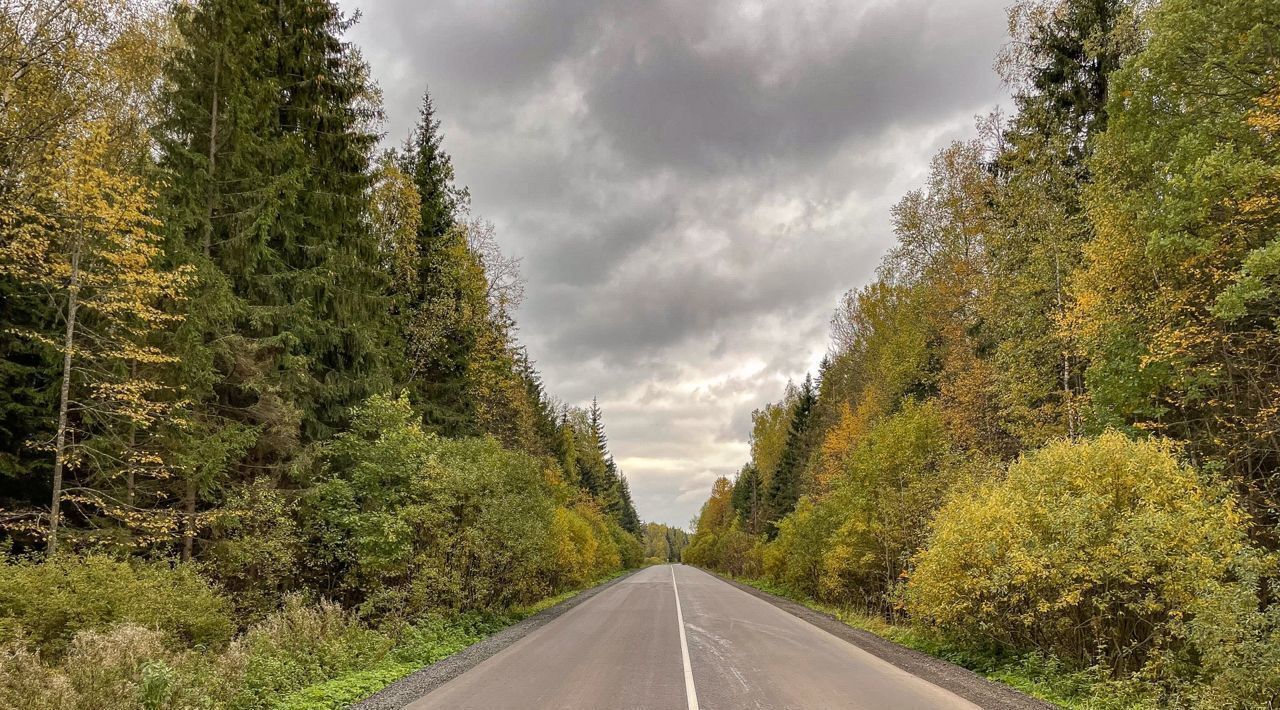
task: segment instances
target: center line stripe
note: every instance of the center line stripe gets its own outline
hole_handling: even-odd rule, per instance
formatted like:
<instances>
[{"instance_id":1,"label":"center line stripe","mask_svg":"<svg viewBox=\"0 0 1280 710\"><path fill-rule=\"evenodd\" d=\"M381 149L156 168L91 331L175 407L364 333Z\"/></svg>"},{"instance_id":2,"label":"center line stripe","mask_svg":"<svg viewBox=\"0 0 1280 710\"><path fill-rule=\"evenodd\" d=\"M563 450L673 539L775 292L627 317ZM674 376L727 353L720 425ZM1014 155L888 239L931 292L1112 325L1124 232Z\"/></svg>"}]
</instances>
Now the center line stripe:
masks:
<instances>
[{"instance_id":1,"label":"center line stripe","mask_svg":"<svg viewBox=\"0 0 1280 710\"><path fill-rule=\"evenodd\" d=\"M699 710L698 702L691 669L690 657L676 579L675 566L671 566L673 590L675 597L681 647L688 710Z\"/></svg>"}]
</instances>

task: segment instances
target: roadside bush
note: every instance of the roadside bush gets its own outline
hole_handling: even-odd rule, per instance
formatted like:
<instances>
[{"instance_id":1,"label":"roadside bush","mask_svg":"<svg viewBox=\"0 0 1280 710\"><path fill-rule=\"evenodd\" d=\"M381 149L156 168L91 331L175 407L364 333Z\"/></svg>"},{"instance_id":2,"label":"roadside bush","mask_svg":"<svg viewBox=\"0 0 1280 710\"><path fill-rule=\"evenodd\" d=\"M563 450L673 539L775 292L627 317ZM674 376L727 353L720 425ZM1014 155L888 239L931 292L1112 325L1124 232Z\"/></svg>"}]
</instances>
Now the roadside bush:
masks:
<instances>
[{"instance_id":1,"label":"roadside bush","mask_svg":"<svg viewBox=\"0 0 1280 710\"><path fill-rule=\"evenodd\" d=\"M222 646L230 639L235 629L228 602L189 566L135 561L125 562L94 555L80 557L67 555L40 562L22 560L0 563L0 641L22 639L45 655L57 656L65 652L75 634L87 630L103 630L126 621L159 631L183 645Z\"/></svg>"},{"instance_id":2,"label":"roadside bush","mask_svg":"<svg viewBox=\"0 0 1280 710\"><path fill-rule=\"evenodd\" d=\"M639 538L625 530L615 522L610 519L609 524L609 533L618 549L619 557L619 566L604 570L602 574L618 569L632 569L642 565L644 558L644 547Z\"/></svg>"},{"instance_id":3,"label":"roadside bush","mask_svg":"<svg viewBox=\"0 0 1280 710\"><path fill-rule=\"evenodd\" d=\"M735 518L728 529L715 540L715 550L716 568L731 575L746 578L757 578L763 574L764 535L754 536L745 531L740 519Z\"/></svg>"},{"instance_id":4,"label":"roadside bush","mask_svg":"<svg viewBox=\"0 0 1280 710\"><path fill-rule=\"evenodd\" d=\"M617 542L604 515L597 506L587 500L580 500L570 508L560 507L555 510L551 534L554 551L551 561L550 576L559 587L581 586L619 568L621 557Z\"/></svg>"},{"instance_id":5,"label":"roadside bush","mask_svg":"<svg viewBox=\"0 0 1280 710\"><path fill-rule=\"evenodd\" d=\"M766 577L792 593L811 598L818 597L823 567L823 563L829 538L841 523L831 506L816 503L806 496L800 500L795 510L778 523L779 536L765 547L763 559Z\"/></svg>"},{"instance_id":6,"label":"roadside bush","mask_svg":"<svg viewBox=\"0 0 1280 710\"><path fill-rule=\"evenodd\" d=\"M543 573L550 548L548 534L555 507L539 462L526 455L505 450L492 438L454 441L438 440L439 468L426 475L427 501L417 525L435 526L424 555L419 557L418 577L427 572L442 580L441 594L454 596L451 607L455 609L496 608L534 601L550 592L550 584Z\"/></svg>"},{"instance_id":7,"label":"roadside bush","mask_svg":"<svg viewBox=\"0 0 1280 710\"><path fill-rule=\"evenodd\" d=\"M820 567L816 592L823 600L841 604L854 604L867 611L894 615L893 597L913 555L923 546L927 535L927 525L956 479L972 475L953 451L943 418L935 405L907 402L899 413L875 423L846 459L844 468L832 483L832 492L820 502L815 517L838 522L824 546L820 561L809 560L807 564Z\"/></svg>"},{"instance_id":8,"label":"roadside bush","mask_svg":"<svg viewBox=\"0 0 1280 710\"><path fill-rule=\"evenodd\" d=\"M554 550L550 572L558 585L580 585L590 579L596 566L595 559L599 545L592 532L590 523L571 509L560 507L555 510L552 528L552 535Z\"/></svg>"},{"instance_id":9,"label":"roadside bush","mask_svg":"<svg viewBox=\"0 0 1280 710\"><path fill-rule=\"evenodd\" d=\"M717 537L714 532L702 532L692 537L688 546L682 551L681 562L685 564L712 568L716 567L712 553Z\"/></svg>"},{"instance_id":10,"label":"roadside bush","mask_svg":"<svg viewBox=\"0 0 1280 710\"><path fill-rule=\"evenodd\" d=\"M372 629L333 603L307 604L299 597L289 597L282 608L256 624L221 652L174 650L162 632L127 623L102 631L84 630L74 637L63 656L56 659L43 658L19 639L0 646L0 707L39 710L156 710L160 708L215 708L236 709L345 707L390 682L476 642L519 618L524 612L503 615L475 612L454 616L429 616L413 624L391 624L396 628Z\"/></svg>"},{"instance_id":11,"label":"roadside bush","mask_svg":"<svg viewBox=\"0 0 1280 710\"><path fill-rule=\"evenodd\" d=\"M1274 707L1280 705L1280 606L1265 603L1268 588L1275 589L1280 570L1280 555L1249 549L1236 559L1231 579L1210 584L1204 598L1197 604L1189 626L1190 638L1198 654L1202 683L1191 692L1197 706L1208 709Z\"/></svg>"},{"instance_id":12,"label":"roadside bush","mask_svg":"<svg viewBox=\"0 0 1280 710\"><path fill-rule=\"evenodd\" d=\"M233 490L214 520L212 539L202 555L200 570L216 582L232 601L241 620L257 620L274 610L295 577L300 542L293 516L293 506L286 501L285 496L268 478L262 478L249 485Z\"/></svg>"},{"instance_id":13,"label":"roadside bush","mask_svg":"<svg viewBox=\"0 0 1280 710\"><path fill-rule=\"evenodd\" d=\"M534 600L552 591L547 572L554 552L555 499L539 460L505 449L493 438L448 440L423 432L407 400L375 395L353 414L352 427L322 449L320 472L301 508L302 526L310 551L311 587L357 607L375 591L383 598L372 600L378 608L398 606L407 618L435 609L497 608Z\"/></svg>"},{"instance_id":14,"label":"roadside bush","mask_svg":"<svg viewBox=\"0 0 1280 710\"><path fill-rule=\"evenodd\" d=\"M283 608L252 627L221 656L210 671L224 677L224 688L217 694L233 692L225 704L230 708L251 708L270 707L275 700L307 686L329 680L344 673L369 668L388 655L393 643L390 638L359 623L355 616L330 601L308 606L300 597L289 597Z\"/></svg>"},{"instance_id":15,"label":"roadside bush","mask_svg":"<svg viewBox=\"0 0 1280 710\"><path fill-rule=\"evenodd\" d=\"M176 668L195 654L173 650L164 632L125 622L106 630L84 630L75 636L58 664L51 664L21 642L11 642L0 649L0 707L39 710L99 710L106 707L115 710L154 710L163 708L203 706L196 694L179 682Z\"/></svg>"},{"instance_id":16,"label":"roadside bush","mask_svg":"<svg viewBox=\"0 0 1280 710\"><path fill-rule=\"evenodd\" d=\"M1005 479L956 498L938 511L926 549L917 555L906 598L910 613L969 643L999 643L1017 648L1043 651L1082 667L1099 662L1116 672L1133 671L1151 663L1150 671L1159 672L1173 667L1187 637L1184 620L1194 613L1209 587L1228 585L1231 563L1246 550L1245 518L1232 499L1205 484L1195 470L1177 461L1170 445L1153 440L1133 441L1113 431L1091 440L1054 442L1010 465Z\"/></svg>"},{"instance_id":17,"label":"roadside bush","mask_svg":"<svg viewBox=\"0 0 1280 710\"><path fill-rule=\"evenodd\" d=\"M92 708L118 708L169 707L174 690L162 632L132 624L124 624L105 631L84 631L76 635L69 647L63 667L78 698L76 706L88 710Z\"/></svg>"},{"instance_id":18,"label":"roadside bush","mask_svg":"<svg viewBox=\"0 0 1280 710\"><path fill-rule=\"evenodd\" d=\"M6 642L0 646L0 708L24 708L28 710L63 710L76 707L77 696L68 679L57 671L41 663L41 656L20 639Z\"/></svg>"}]
</instances>

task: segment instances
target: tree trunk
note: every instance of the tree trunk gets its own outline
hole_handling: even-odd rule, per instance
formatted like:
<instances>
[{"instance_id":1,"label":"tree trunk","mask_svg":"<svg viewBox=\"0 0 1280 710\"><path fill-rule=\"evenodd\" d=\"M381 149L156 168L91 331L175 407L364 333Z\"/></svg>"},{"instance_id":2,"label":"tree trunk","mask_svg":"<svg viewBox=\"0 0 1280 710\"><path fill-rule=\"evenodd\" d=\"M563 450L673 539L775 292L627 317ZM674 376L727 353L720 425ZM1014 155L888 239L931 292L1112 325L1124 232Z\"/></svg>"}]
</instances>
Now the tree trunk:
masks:
<instances>
[{"instance_id":1,"label":"tree trunk","mask_svg":"<svg viewBox=\"0 0 1280 710\"><path fill-rule=\"evenodd\" d=\"M219 54L214 66L208 151L208 175L209 183L207 195L207 221L202 239L202 249L205 257L209 258L211 253L213 226L213 220L215 208L216 160L217 156L216 149L219 113L218 94L218 83L220 70L221 54Z\"/></svg>"},{"instance_id":2,"label":"tree trunk","mask_svg":"<svg viewBox=\"0 0 1280 710\"><path fill-rule=\"evenodd\" d=\"M195 533L196 493L196 485L194 479L189 479L186 483L186 489L184 501L184 518L183 547L180 561L189 562L192 558Z\"/></svg>"},{"instance_id":3,"label":"tree trunk","mask_svg":"<svg viewBox=\"0 0 1280 710\"><path fill-rule=\"evenodd\" d=\"M47 552L50 557L56 554L61 502L67 443L67 433L71 372L72 368L80 272L79 267L80 251L77 247L71 254L71 271L68 290L65 333L63 347L64 352L62 380L60 392L58 421L55 444L55 463L53 472L52 495Z\"/></svg>"},{"instance_id":4,"label":"tree trunk","mask_svg":"<svg viewBox=\"0 0 1280 710\"><path fill-rule=\"evenodd\" d=\"M1062 366L1061 376L1062 380L1064 413L1068 430L1069 438L1075 439L1076 435L1074 400L1071 384L1071 364L1069 351L1064 349L1061 360ZM1065 316L1066 306L1064 298L1060 259L1060 255L1055 249L1054 260L1056 299L1060 317Z\"/></svg>"},{"instance_id":5,"label":"tree trunk","mask_svg":"<svg viewBox=\"0 0 1280 710\"><path fill-rule=\"evenodd\" d=\"M136 481L135 462L130 459L127 469L127 503L130 507L134 506L136 495ZM136 425L131 423L129 431L128 447L131 457L136 447ZM137 377L137 361L130 363L130 375L131 379L136 381Z\"/></svg>"}]
</instances>

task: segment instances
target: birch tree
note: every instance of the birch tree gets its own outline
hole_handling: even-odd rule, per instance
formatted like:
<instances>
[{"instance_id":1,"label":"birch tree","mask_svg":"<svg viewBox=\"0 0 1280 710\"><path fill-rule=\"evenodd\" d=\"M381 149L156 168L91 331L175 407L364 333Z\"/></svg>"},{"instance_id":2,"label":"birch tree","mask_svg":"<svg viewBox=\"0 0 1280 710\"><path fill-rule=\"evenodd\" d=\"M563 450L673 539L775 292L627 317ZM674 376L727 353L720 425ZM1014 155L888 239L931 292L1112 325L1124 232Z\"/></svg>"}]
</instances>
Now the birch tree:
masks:
<instances>
[{"instance_id":1,"label":"birch tree","mask_svg":"<svg viewBox=\"0 0 1280 710\"><path fill-rule=\"evenodd\" d=\"M169 415L175 403L164 383L137 373L173 359L148 342L155 333L174 324L181 316L163 306L180 301L191 277L187 270L163 270L155 219L149 214L154 196L137 178L109 163L110 135L103 124L91 124L65 153L53 156L28 181L35 201L7 205L0 217L0 228L6 237L0 251L0 272L26 287L43 290L56 304L63 330L55 337L33 329L18 334L57 351L62 360L54 440L44 444L53 454L52 495L47 527L47 550L56 553L64 497L81 489L67 485L68 474L103 465L106 452L93 447L94 435L117 425L146 430ZM139 461L117 461L128 466Z\"/></svg>"}]
</instances>

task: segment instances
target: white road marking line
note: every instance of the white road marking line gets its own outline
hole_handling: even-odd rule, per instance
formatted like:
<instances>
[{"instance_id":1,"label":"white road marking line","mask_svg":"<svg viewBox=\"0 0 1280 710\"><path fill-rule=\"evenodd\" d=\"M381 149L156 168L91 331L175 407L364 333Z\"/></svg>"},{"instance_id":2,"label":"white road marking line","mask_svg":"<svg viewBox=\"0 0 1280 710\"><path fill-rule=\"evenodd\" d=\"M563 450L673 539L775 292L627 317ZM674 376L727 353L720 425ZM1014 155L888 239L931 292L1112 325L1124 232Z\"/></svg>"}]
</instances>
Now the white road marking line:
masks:
<instances>
[{"instance_id":1,"label":"white road marking line","mask_svg":"<svg viewBox=\"0 0 1280 710\"><path fill-rule=\"evenodd\" d=\"M676 581L675 566L671 566L673 590L675 597L681 647L688 710L699 710L698 702L691 669L690 656L687 643L685 627L679 598L678 587Z\"/></svg>"}]
</instances>

